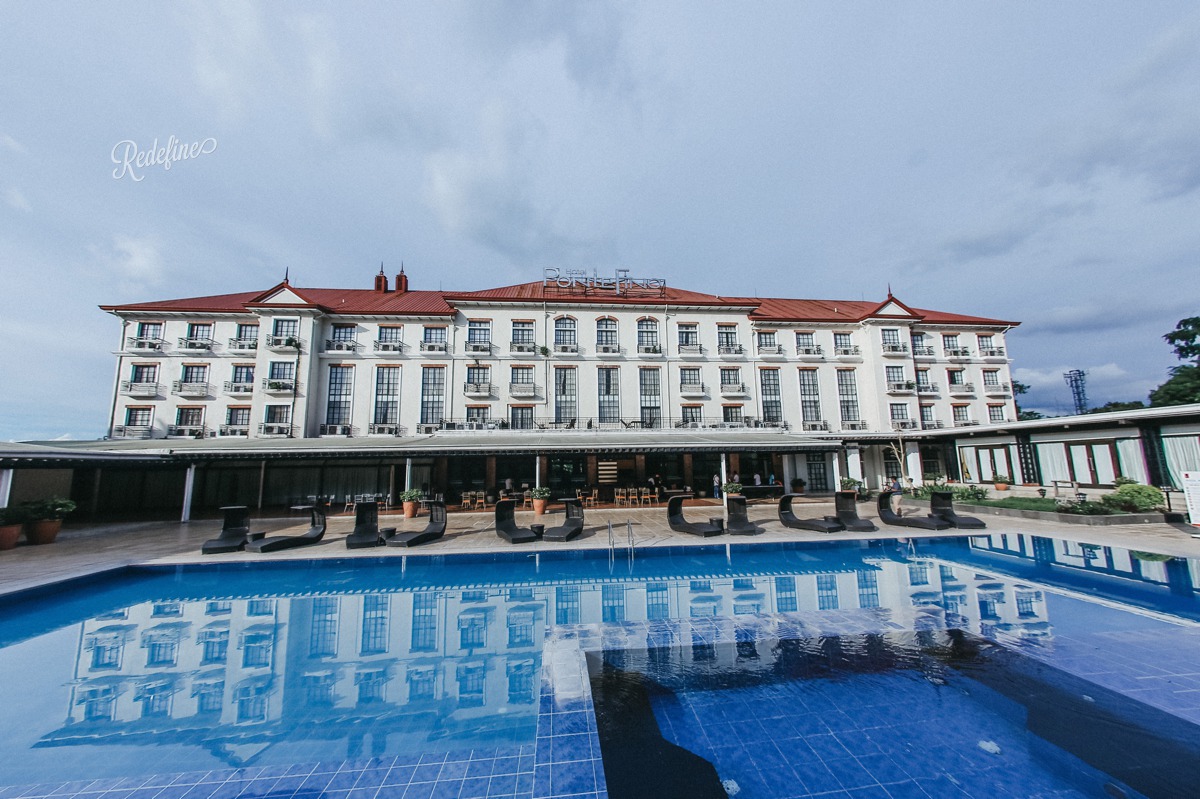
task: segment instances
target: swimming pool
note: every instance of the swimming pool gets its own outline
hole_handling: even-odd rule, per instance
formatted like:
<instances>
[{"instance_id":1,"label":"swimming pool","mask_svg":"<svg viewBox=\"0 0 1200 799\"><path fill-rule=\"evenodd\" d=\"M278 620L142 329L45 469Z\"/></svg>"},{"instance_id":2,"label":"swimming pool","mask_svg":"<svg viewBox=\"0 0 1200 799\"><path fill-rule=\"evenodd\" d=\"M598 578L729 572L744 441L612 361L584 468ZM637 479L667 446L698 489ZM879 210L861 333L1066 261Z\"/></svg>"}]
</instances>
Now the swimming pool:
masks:
<instances>
[{"instance_id":1,"label":"swimming pool","mask_svg":"<svg viewBox=\"0 0 1200 799\"><path fill-rule=\"evenodd\" d=\"M0 764L0 796L124 799L231 799L236 796L362 799L419 796L778 796L1184 796L1199 778L1200 616L1195 594L1197 562L1019 535L969 538L809 545L720 545L627 552L417 556L371 560L131 568L50 591L10 598L0 606L0 701L6 757Z\"/></svg>"}]
</instances>

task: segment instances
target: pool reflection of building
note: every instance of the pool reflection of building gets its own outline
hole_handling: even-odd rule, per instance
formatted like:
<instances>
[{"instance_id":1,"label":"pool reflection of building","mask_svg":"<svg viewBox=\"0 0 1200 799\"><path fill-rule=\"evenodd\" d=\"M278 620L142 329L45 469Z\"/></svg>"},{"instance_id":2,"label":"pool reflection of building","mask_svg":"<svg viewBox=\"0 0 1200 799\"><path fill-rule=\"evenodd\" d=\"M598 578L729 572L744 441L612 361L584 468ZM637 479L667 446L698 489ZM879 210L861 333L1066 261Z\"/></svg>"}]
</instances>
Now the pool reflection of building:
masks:
<instances>
[{"instance_id":1,"label":"pool reflection of building","mask_svg":"<svg viewBox=\"0 0 1200 799\"><path fill-rule=\"evenodd\" d=\"M633 621L660 621L670 644L692 644L692 631L718 624L764 624L760 614L786 613L817 620L827 612L872 611L904 624L962 628L987 635L1000 630L1045 636L1050 630L1039 590L924 557L877 553L818 572L696 579L607 580L571 585L502 586L440 591L403 590L391 592L250 599L145 602L83 622L67 725L44 737L42 745L97 744L149 735L202 744L230 763L251 762L260 751L297 735L344 740L352 754L365 731L373 733L375 753L382 753L387 735L413 733L429 736L435 727L469 733L536 724L542 643L547 626ZM761 647L761 668L771 664L770 647ZM696 659L719 656L701 647ZM740 652L721 652L719 658L733 660Z\"/></svg>"}]
</instances>

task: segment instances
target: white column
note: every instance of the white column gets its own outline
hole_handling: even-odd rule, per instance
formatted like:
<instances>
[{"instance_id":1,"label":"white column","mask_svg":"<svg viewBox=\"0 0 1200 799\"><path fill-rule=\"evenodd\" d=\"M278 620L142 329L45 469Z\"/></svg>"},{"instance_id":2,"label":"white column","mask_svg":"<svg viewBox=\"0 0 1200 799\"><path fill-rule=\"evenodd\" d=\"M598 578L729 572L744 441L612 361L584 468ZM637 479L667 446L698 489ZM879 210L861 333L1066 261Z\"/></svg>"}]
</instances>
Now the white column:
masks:
<instances>
[{"instance_id":1,"label":"white column","mask_svg":"<svg viewBox=\"0 0 1200 799\"><path fill-rule=\"evenodd\" d=\"M847 472L847 476L860 481L863 481L862 457L860 448L856 445L848 445L846 448Z\"/></svg>"},{"instance_id":2,"label":"white column","mask_svg":"<svg viewBox=\"0 0 1200 799\"><path fill-rule=\"evenodd\" d=\"M727 497L728 495L724 488L725 484L728 482L727 471L726 457L723 453L720 459L720 476L722 487L722 507L727 510Z\"/></svg>"},{"instance_id":3,"label":"white column","mask_svg":"<svg viewBox=\"0 0 1200 799\"><path fill-rule=\"evenodd\" d=\"M0 469L0 508L4 507L8 507L14 473L14 469L8 468L6 469Z\"/></svg>"},{"instance_id":4,"label":"white column","mask_svg":"<svg viewBox=\"0 0 1200 799\"><path fill-rule=\"evenodd\" d=\"M833 490L837 491L841 490L841 474L839 453L835 451L831 455L830 459L831 463L831 473Z\"/></svg>"},{"instance_id":5,"label":"white column","mask_svg":"<svg viewBox=\"0 0 1200 799\"><path fill-rule=\"evenodd\" d=\"M791 481L794 473L793 464L793 460L796 456L790 453L783 455L782 462L783 472L782 477L782 481L785 489L785 493L791 491Z\"/></svg>"},{"instance_id":6,"label":"white column","mask_svg":"<svg viewBox=\"0 0 1200 799\"><path fill-rule=\"evenodd\" d=\"M907 472L907 476L912 480L914 486L922 484L922 469L919 445L917 442L905 442L905 467Z\"/></svg>"},{"instance_id":7,"label":"white column","mask_svg":"<svg viewBox=\"0 0 1200 799\"><path fill-rule=\"evenodd\" d=\"M266 462L265 459L260 462L260 474L258 495L257 504L257 508L261 510L263 506L265 489L265 482Z\"/></svg>"},{"instance_id":8,"label":"white column","mask_svg":"<svg viewBox=\"0 0 1200 799\"><path fill-rule=\"evenodd\" d=\"M535 487L540 488L540 474L541 454L535 456Z\"/></svg>"},{"instance_id":9,"label":"white column","mask_svg":"<svg viewBox=\"0 0 1200 799\"><path fill-rule=\"evenodd\" d=\"M404 490L408 491L412 489L412 475L413 465L411 457L406 457L406 468L404 484Z\"/></svg>"},{"instance_id":10,"label":"white column","mask_svg":"<svg viewBox=\"0 0 1200 799\"><path fill-rule=\"evenodd\" d=\"M197 465L192 464L188 466L186 474L185 481L181 522L189 522L190 518L193 496L194 482Z\"/></svg>"}]
</instances>

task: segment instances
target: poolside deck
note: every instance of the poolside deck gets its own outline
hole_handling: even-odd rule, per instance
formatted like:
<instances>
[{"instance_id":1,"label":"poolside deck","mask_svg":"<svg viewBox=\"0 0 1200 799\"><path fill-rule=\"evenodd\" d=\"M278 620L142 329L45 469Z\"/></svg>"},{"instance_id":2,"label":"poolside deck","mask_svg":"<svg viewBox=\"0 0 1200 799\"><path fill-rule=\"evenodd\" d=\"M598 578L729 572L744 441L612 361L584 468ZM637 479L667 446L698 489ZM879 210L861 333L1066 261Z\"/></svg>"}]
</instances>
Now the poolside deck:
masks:
<instances>
[{"instance_id":1,"label":"poolside deck","mask_svg":"<svg viewBox=\"0 0 1200 799\"><path fill-rule=\"evenodd\" d=\"M53 546L22 546L0 553L0 595L44 585L124 565L235 562L324 558L412 556L511 550L515 547L500 539L494 531L492 511L449 513L446 536L435 542L410 549L385 547L349 550L343 541L355 523L352 515L331 515L326 539L316 545L270 554L239 552L222 555L200 555L200 545L219 531L220 520L204 520L185 523L147 522L67 525ZM530 552L564 549L608 549L607 525L611 520L619 547L625 548L630 521L636 548L726 543L824 541L865 537L849 532L826 534L785 528L778 522L775 503L750 504L748 517L763 529L758 535L702 539L669 529L665 507L587 509L584 534L569 543L538 542L518 546ZM1183 557L1200 558L1200 540L1192 538L1187 525L1153 524L1092 527L1024 519L988 518L989 531L1040 535L1087 543L1145 550ZM308 528L306 514L261 519L252 514L252 528L272 533L298 534ZM819 517L833 512L832 499L812 498L795 507L798 516ZM694 500L684 512L690 520L701 521L721 513L715 500ZM538 520L532 511L517 511L517 524L523 526L544 521L548 526L560 523L564 513L560 505ZM424 528L425 517L408 520L398 513L381 515L381 526L395 526L404 531ZM955 534L953 530L941 534L880 525L880 532L868 537L908 537ZM865 503L859 513L874 520L874 507Z\"/></svg>"}]
</instances>

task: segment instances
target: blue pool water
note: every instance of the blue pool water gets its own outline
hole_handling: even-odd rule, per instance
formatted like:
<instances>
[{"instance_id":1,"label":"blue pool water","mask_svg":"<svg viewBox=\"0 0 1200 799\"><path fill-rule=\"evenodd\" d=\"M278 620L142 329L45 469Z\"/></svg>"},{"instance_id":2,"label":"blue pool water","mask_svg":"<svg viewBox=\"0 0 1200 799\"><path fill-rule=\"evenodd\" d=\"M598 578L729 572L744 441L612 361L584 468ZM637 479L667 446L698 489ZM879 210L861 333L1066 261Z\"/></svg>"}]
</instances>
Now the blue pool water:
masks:
<instances>
[{"instance_id":1,"label":"blue pool water","mask_svg":"<svg viewBox=\"0 0 1200 799\"><path fill-rule=\"evenodd\" d=\"M1191 796L1200 778L1200 614L1194 587L1200 572L1196 562L1025 536L998 535L914 542L881 540L832 545L726 545L594 554L505 552L492 556L409 556L365 560L130 569L0 602L0 743L0 798L148 799L488 797L601 796L881 797L934 796Z\"/></svg>"}]
</instances>

